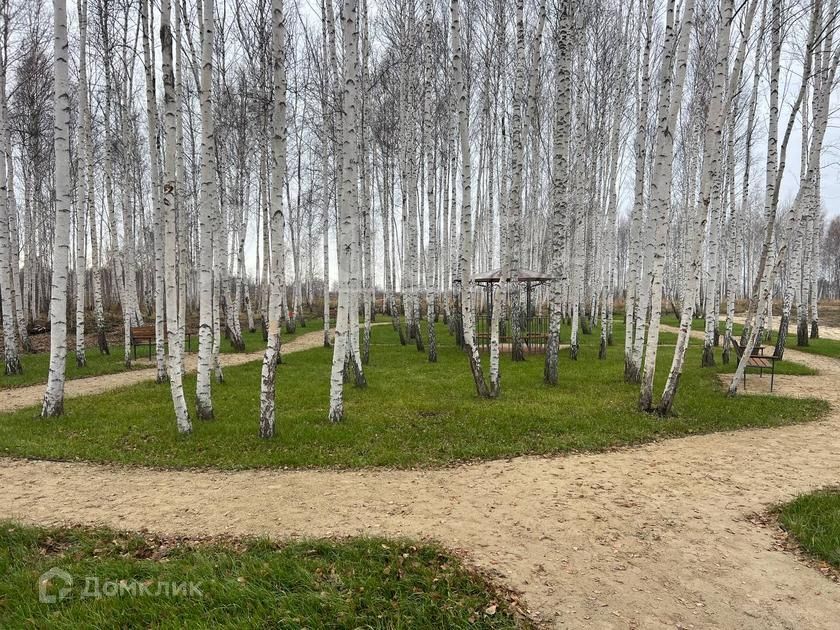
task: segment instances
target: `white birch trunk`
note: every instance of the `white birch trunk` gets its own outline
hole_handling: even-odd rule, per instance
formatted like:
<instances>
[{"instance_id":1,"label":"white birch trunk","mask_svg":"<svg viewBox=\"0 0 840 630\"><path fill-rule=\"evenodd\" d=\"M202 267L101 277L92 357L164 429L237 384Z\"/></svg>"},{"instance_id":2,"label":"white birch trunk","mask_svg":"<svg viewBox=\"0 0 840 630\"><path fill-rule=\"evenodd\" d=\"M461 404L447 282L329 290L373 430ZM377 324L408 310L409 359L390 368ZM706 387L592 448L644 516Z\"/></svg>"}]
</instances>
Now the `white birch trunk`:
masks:
<instances>
[{"instance_id":1,"label":"white birch trunk","mask_svg":"<svg viewBox=\"0 0 840 630\"><path fill-rule=\"evenodd\" d=\"M645 176L648 157L648 114L650 98L650 61L653 38L653 26L654 0L647 0L645 7L645 29L643 50L640 70L641 76L637 99L637 116L634 146L634 199L631 217L629 258L625 307L625 361L624 382L640 384L641 380L642 355L646 329L649 292L643 289L642 280L645 276L644 262L645 258L644 240L647 234L644 210Z\"/></svg>"},{"instance_id":2,"label":"white birch trunk","mask_svg":"<svg viewBox=\"0 0 840 630\"><path fill-rule=\"evenodd\" d=\"M268 306L268 338L261 371L260 410L260 437L271 438L275 433L275 391L276 371L280 350L280 310L282 306L282 297L285 292L284 240L285 220L283 209L282 188L286 173L286 148L287 138L286 115L286 79L285 64L286 24L282 0L272 0L272 64L273 82L271 190L271 273Z\"/></svg>"},{"instance_id":3,"label":"white birch trunk","mask_svg":"<svg viewBox=\"0 0 840 630\"><path fill-rule=\"evenodd\" d=\"M718 31L715 76L711 94L704 137L704 149L700 198L695 211L694 230L690 235L691 249L689 262L691 273L681 315L680 329L670 371L658 409L658 414L667 415L671 410L682 372L685 354L688 345L694 311L694 296L699 289L702 271L702 245L710 205L714 221L721 203L721 181L719 164L721 156L723 120L726 112L723 102L725 96L730 37L734 6L734 0L722 0L720 21ZM711 293L706 296L707 304L715 305L716 281L716 260L710 262ZM712 224L710 240L714 243L709 256L716 256L716 225ZM713 365L713 358L705 357L703 365ZM704 352L712 353L713 349L710 343ZM707 329L706 342L711 341Z\"/></svg>"},{"instance_id":4,"label":"white birch trunk","mask_svg":"<svg viewBox=\"0 0 840 630\"><path fill-rule=\"evenodd\" d=\"M82 160L79 165L77 176L80 180L78 200L76 211L76 292L76 346L75 351L77 367L86 366L85 341L85 285L86 263L85 252L87 207L94 202L87 197L93 194L94 184L87 179L93 175L88 167L86 158L91 140L89 102L87 80L87 0L81 0L78 5L80 36L79 71L79 89L81 126L80 149Z\"/></svg>"},{"instance_id":5,"label":"white birch trunk","mask_svg":"<svg viewBox=\"0 0 840 630\"><path fill-rule=\"evenodd\" d=\"M187 177L186 164L183 147L183 117L179 114L176 118L176 228L179 267L178 280L178 320L179 326L178 335L183 350L186 346L186 321L188 296L187 289L187 275L190 258L188 251L187 218L187 205L185 191L187 187ZM174 21L175 39L175 93L176 111L181 113L183 102L183 45L181 28L183 5L177 3ZM156 336L160 339L158 352L164 365L165 313L164 262L161 250L160 274L161 280L160 305L161 317L156 316ZM159 232L161 243L164 239L164 229L161 209ZM182 373L185 369L184 358L186 353L182 351L181 356ZM156 296L156 306L159 301Z\"/></svg>"},{"instance_id":6,"label":"white birch trunk","mask_svg":"<svg viewBox=\"0 0 840 630\"><path fill-rule=\"evenodd\" d=\"M75 355L77 367L86 367L85 340L85 282L86 262L85 235L86 231L85 220L85 180L84 169L80 165L77 169L75 220L74 224L75 232L75 281L76 289L75 312Z\"/></svg>"},{"instance_id":7,"label":"white birch trunk","mask_svg":"<svg viewBox=\"0 0 840 630\"><path fill-rule=\"evenodd\" d=\"M204 4L201 43L201 78L200 89L202 128L199 213L199 321L198 334L199 340L196 379L196 412L199 419L208 420L214 417L211 389L211 372L213 361L214 338L213 291L213 253L212 218L217 209L214 205L214 188L216 184L215 159L215 139L212 71L213 67L214 19L214 0L205 0Z\"/></svg>"},{"instance_id":8,"label":"white birch trunk","mask_svg":"<svg viewBox=\"0 0 840 630\"><path fill-rule=\"evenodd\" d=\"M2 151L0 155L0 219L0 291L2 295L4 349L4 370L6 375L22 373L23 369L18 355L18 339L25 348L29 344L24 342L27 333L24 320L21 327L22 304L15 301L20 292L16 288L18 273L16 226L16 210L14 201L10 136L8 132L8 115L6 91L6 77L8 60L5 56L0 71L0 140ZM16 319L18 324L19 338L15 331Z\"/></svg>"},{"instance_id":9,"label":"white birch trunk","mask_svg":"<svg viewBox=\"0 0 840 630\"><path fill-rule=\"evenodd\" d=\"M460 0L451 0L450 6L451 16L450 26L451 30L452 75L458 122L458 133L460 144L462 164L461 175L461 245L459 257L460 277L460 305L464 344L468 357L477 393L481 397L488 397L490 393L483 376L480 357L475 341L475 327L472 300L473 287L472 272L473 242L472 231L472 183L470 139L469 128L469 98L464 69L462 40L460 30Z\"/></svg>"},{"instance_id":10,"label":"white birch trunk","mask_svg":"<svg viewBox=\"0 0 840 630\"><path fill-rule=\"evenodd\" d=\"M802 101L807 78L810 74L810 65L818 30L819 4L813 5L805 58L802 87L792 109L788 126L779 151L778 146L779 78L781 52L782 8L780 0L773 0L771 23L771 45L770 98L768 144L766 167L766 191L765 211L767 222L765 237L745 326L745 348L728 390L729 395L736 395L752 351L764 329L767 314L772 312L772 289L776 274L784 261L789 239L796 231L796 212L792 211L788 213L786 229L776 252L772 252L775 222L781 179L784 172L786 147L797 110ZM811 158L821 150L822 137L819 130L815 128L807 162L810 170L815 162ZM811 178L806 176L794 202L794 209L809 195ZM830 80L832 83L840 54L839 50L831 60ZM752 328L752 317L756 318L756 328ZM818 170L819 157L815 157Z\"/></svg>"},{"instance_id":11,"label":"white birch trunk","mask_svg":"<svg viewBox=\"0 0 840 630\"><path fill-rule=\"evenodd\" d=\"M217 382L222 383L224 378L220 360L221 342L221 309L220 309L222 281L220 268L221 264L221 255L215 259L213 267L212 282L212 329L213 333L212 342L212 366ZM212 246L215 252L221 239L219 224L218 212L214 210L211 224ZM217 200L214 199L214 209L218 210ZM213 171L215 172L215 159Z\"/></svg>"},{"instance_id":12,"label":"white birch trunk","mask_svg":"<svg viewBox=\"0 0 840 630\"><path fill-rule=\"evenodd\" d=\"M819 271L822 258L821 245L822 247L822 235L823 231L819 192L819 182L817 188L818 195L816 203L817 215L811 236L813 240L813 247L811 277L811 281L809 294L810 300L810 339L819 339L819 312L818 308L819 292Z\"/></svg>"},{"instance_id":13,"label":"white birch trunk","mask_svg":"<svg viewBox=\"0 0 840 630\"><path fill-rule=\"evenodd\" d=\"M786 149L796 114L803 100L808 78L811 72L812 53L818 26L818 5L812 9L800 90L790 112L787 128L780 146L778 137L779 95L779 58L781 54L782 7L779 0L772 0L771 31L771 63L768 120L768 146L766 162L765 227L764 239L752 288L742 336L742 344L747 344L753 332L753 322L766 307L772 316L772 298L768 301L763 301L768 288L764 286L772 273L770 260L773 255L771 249L775 241L774 233L781 177L784 171ZM730 385L730 394L737 392L737 382ZM743 371L740 363L737 373ZM772 282L769 290L772 295ZM745 364L747 357L740 362Z\"/></svg>"},{"instance_id":14,"label":"white birch trunk","mask_svg":"<svg viewBox=\"0 0 840 630\"><path fill-rule=\"evenodd\" d=\"M93 163L91 151L86 154L86 160L88 191L87 199L88 229L91 246L92 274L94 301L94 317L97 330L98 346L101 353L106 355L110 353L105 329L104 306L99 248L99 241L96 228L96 207L91 188L93 184Z\"/></svg>"},{"instance_id":15,"label":"white birch trunk","mask_svg":"<svg viewBox=\"0 0 840 630\"><path fill-rule=\"evenodd\" d=\"M557 37L556 93L557 97L553 131L551 256L550 318L544 370L544 383L555 386L558 382L558 371L563 279L565 275L564 252L566 245L566 229L565 220L568 213L568 203L567 188L569 137L571 129L571 34L572 20L569 0L563 0L561 4Z\"/></svg>"},{"instance_id":16,"label":"white birch trunk","mask_svg":"<svg viewBox=\"0 0 840 630\"><path fill-rule=\"evenodd\" d=\"M330 328L330 284L329 261L329 223L330 207L329 174L328 143L323 141L322 148L322 193L324 197L322 212L322 234L323 290L323 347L331 347Z\"/></svg>"},{"instance_id":17,"label":"white birch trunk","mask_svg":"<svg viewBox=\"0 0 840 630\"><path fill-rule=\"evenodd\" d=\"M10 264L14 286L15 304L16 308L18 339L24 352L31 352L32 348L27 329L27 316L24 293L21 289L19 282L20 272L19 256L20 248L20 243L18 226L17 205L14 190L14 164L11 151L6 154L8 190L8 215L10 235ZM11 135L7 126L6 133L6 140L7 146L11 147Z\"/></svg>"},{"instance_id":18,"label":"white birch trunk","mask_svg":"<svg viewBox=\"0 0 840 630\"><path fill-rule=\"evenodd\" d=\"M151 52L150 30L148 4L147 0L141 0L141 16L143 36L143 53L146 83L146 101L152 199L153 209L155 284L156 369L156 382L163 383L167 378L165 358L164 320L165 302L163 251L163 234L161 218L160 181L161 176L157 138L158 120L155 73Z\"/></svg>"},{"instance_id":19,"label":"white birch trunk","mask_svg":"<svg viewBox=\"0 0 840 630\"><path fill-rule=\"evenodd\" d=\"M104 98L104 118L103 123L105 128L104 139L104 179L105 197L109 235L109 246L107 252L107 263L111 267L113 283L112 289L116 292L122 309L123 321L124 364L129 368L131 364L130 341L130 332L132 313L127 298L122 266L118 257L118 236L114 185L113 146L114 142L111 121L111 114L113 98L112 60L108 56L104 62L105 93ZM102 42L105 50L111 50L110 32L107 26L107 8L103 5L100 12Z\"/></svg>"},{"instance_id":20,"label":"white birch trunk","mask_svg":"<svg viewBox=\"0 0 840 630\"><path fill-rule=\"evenodd\" d=\"M55 160L55 224L53 250L53 263L50 304L50 357L48 379L41 412L42 418L63 415L66 357L67 309L67 281L70 240L70 217L72 198L70 178L70 105L68 73L68 46L66 0L54 0L54 138Z\"/></svg>"},{"instance_id":21,"label":"white birch trunk","mask_svg":"<svg viewBox=\"0 0 840 630\"><path fill-rule=\"evenodd\" d=\"M514 361L524 360L524 353L522 331L522 293L519 281L519 270L521 266L523 217L522 207L524 160L524 145L523 138L527 137L531 120L536 114L536 93L541 55L542 34L547 14L545 0L540 3L539 16L530 54L530 64L526 78L525 32L523 12L524 0L517 0L516 10L517 54L517 67L514 91L514 103L511 121L511 178L509 211L510 215L510 283L508 294L512 296L511 320L512 356Z\"/></svg>"},{"instance_id":22,"label":"white birch trunk","mask_svg":"<svg viewBox=\"0 0 840 630\"><path fill-rule=\"evenodd\" d=\"M161 199L165 230L164 247L165 282L170 386L177 428L180 433L190 433L192 428L183 387L183 377L182 350L179 328L176 222L175 212L177 168L176 149L176 118L175 81L173 63L173 36L170 19L171 7L170 0L162 0L160 29L161 51L164 91L165 144L162 193Z\"/></svg>"},{"instance_id":23,"label":"white birch trunk","mask_svg":"<svg viewBox=\"0 0 840 630\"><path fill-rule=\"evenodd\" d=\"M11 147L5 146L6 136L6 99L5 92L6 74L4 66L0 71L0 139L3 143L0 159L0 293L2 293L4 356L4 371L6 375L19 374L23 371L18 352L18 341L15 329L15 316L16 306L13 295L17 270L12 267L12 258L10 238L10 212L7 165L6 155Z\"/></svg>"},{"instance_id":24,"label":"white birch trunk","mask_svg":"<svg viewBox=\"0 0 840 630\"><path fill-rule=\"evenodd\" d=\"M427 330L428 338L428 362L437 362L437 344L435 330L436 284L434 271L437 261L437 210L435 196L435 144L432 138L432 83L433 79L431 63L433 54L432 49L432 25L434 12L432 0L425 0L425 40L428 51L425 56L424 77L425 84L423 121L426 155L426 184L427 206L429 217L429 251L430 259L427 266L426 279L427 288L426 299ZM491 372L491 384L494 376Z\"/></svg>"},{"instance_id":25,"label":"white birch trunk","mask_svg":"<svg viewBox=\"0 0 840 630\"><path fill-rule=\"evenodd\" d=\"M344 71L343 104L341 117L342 143L340 157L342 165L341 172L342 191L339 207L340 216L336 231L338 248L338 299L335 338L330 383L330 404L328 417L331 422L340 422L344 419L343 386L345 364L352 340L349 329L351 324L358 329L358 315L352 311L351 286L351 275L353 271L354 230L353 225L357 211L357 174L356 170L357 124L358 36L358 0L344 0L342 18L344 57ZM332 22L331 18L328 14L328 22Z\"/></svg>"},{"instance_id":26,"label":"white birch trunk","mask_svg":"<svg viewBox=\"0 0 840 630\"><path fill-rule=\"evenodd\" d=\"M664 267L667 248L668 211L670 203L675 122L681 106L685 78L690 37L693 28L694 0L686 0L680 32L676 47L672 47L675 37L673 26L674 2L669 0L665 45L659 80L660 88L657 136L651 186L650 230L653 234L647 245L644 264L647 276L645 290L649 293L650 319L647 331L642 381L640 388L639 409L651 410L660 324ZM676 68L675 77L671 77L673 68Z\"/></svg>"}]
</instances>

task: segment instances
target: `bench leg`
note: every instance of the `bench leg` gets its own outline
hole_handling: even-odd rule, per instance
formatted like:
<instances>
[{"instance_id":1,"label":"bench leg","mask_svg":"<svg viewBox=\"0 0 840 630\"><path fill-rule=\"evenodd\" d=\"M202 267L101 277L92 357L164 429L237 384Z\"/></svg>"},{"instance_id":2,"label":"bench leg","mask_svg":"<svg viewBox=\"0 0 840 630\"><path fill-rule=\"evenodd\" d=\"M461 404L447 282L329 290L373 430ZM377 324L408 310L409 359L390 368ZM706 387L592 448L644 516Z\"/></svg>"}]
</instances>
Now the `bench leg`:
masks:
<instances>
[{"instance_id":1,"label":"bench leg","mask_svg":"<svg viewBox=\"0 0 840 630\"><path fill-rule=\"evenodd\" d=\"M131 351L133 354L134 359L136 360L137 356L137 348L136 344L132 343L132 346Z\"/></svg>"},{"instance_id":2,"label":"bench leg","mask_svg":"<svg viewBox=\"0 0 840 630\"><path fill-rule=\"evenodd\" d=\"M775 362L774 362L772 367L771 374L771 381L770 392L773 392L774 385L775 367Z\"/></svg>"}]
</instances>

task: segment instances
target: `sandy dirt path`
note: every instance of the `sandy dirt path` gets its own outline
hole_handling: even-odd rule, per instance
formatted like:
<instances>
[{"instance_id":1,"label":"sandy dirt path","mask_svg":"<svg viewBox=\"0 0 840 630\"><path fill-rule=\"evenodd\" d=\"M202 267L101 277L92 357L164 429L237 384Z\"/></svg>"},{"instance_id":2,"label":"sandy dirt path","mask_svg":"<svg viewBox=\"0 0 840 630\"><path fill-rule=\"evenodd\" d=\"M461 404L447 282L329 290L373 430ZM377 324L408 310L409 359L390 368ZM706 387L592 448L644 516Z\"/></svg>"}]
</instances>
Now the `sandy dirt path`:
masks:
<instances>
[{"instance_id":1,"label":"sandy dirt path","mask_svg":"<svg viewBox=\"0 0 840 630\"><path fill-rule=\"evenodd\" d=\"M840 587L789 554L775 549L773 530L749 522L749 515L808 490L840 480L840 362L789 350L787 357L819 369L818 377L777 377L777 394L824 396L834 405L825 421L789 427L722 433L671 440L609 453L546 458L517 458L439 470L179 472L82 464L0 459L0 515L38 524L102 524L118 528L193 535L265 535L278 539L305 536L375 535L429 537L464 552L470 561L522 592L528 605L549 625L562 628L836 628L840 619ZM751 392L768 379L751 378Z\"/></svg>"},{"instance_id":2,"label":"sandy dirt path","mask_svg":"<svg viewBox=\"0 0 840 630\"><path fill-rule=\"evenodd\" d=\"M824 325L820 325L819 330L820 338L835 340L840 340L840 327L836 327ZM734 323L743 324L745 320L745 315L739 314L733 318ZM794 321L791 325L791 331L794 338L796 337L796 322ZM778 326L778 313L774 317L774 323ZM726 316L722 314L721 321L725 321ZM773 331L775 334L776 330Z\"/></svg>"},{"instance_id":3,"label":"sandy dirt path","mask_svg":"<svg viewBox=\"0 0 840 630\"><path fill-rule=\"evenodd\" d=\"M65 384L65 398L69 398L100 393L146 381L155 379L157 373L155 367L148 367L110 374L67 380ZM45 384L37 384L30 386L0 390L0 412L7 412L41 404L43 399ZM323 341L323 329L301 335L283 344L282 349L283 354L322 346ZM264 348L258 351L239 353L220 353L220 359L223 368L261 360L264 353ZM190 353L185 356L185 366L188 372L195 372L198 354ZM154 365L147 359L137 359L134 365Z\"/></svg>"}]
</instances>

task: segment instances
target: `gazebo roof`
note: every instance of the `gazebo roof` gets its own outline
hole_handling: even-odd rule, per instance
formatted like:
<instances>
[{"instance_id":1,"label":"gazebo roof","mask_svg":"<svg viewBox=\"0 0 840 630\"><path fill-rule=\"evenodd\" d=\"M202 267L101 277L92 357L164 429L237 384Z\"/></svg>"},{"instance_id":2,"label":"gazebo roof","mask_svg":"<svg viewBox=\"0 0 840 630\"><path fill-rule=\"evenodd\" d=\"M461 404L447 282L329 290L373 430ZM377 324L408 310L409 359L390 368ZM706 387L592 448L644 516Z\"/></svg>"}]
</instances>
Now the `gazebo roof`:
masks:
<instances>
[{"instance_id":1,"label":"gazebo roof","mask_svg":"<svg viewBox=\"0 0 840 630\"><path fill-rule=\"evenodd\" d=\"M503 280L508 282L512 277L517 277L519 282L530 283L540 283L549 281L554 278L548 273L525 269L511 270L505 275L500 267L492 271L478 273L473 276L473 281L477 283L497 283Z\"/></svg>"}]
</instances>

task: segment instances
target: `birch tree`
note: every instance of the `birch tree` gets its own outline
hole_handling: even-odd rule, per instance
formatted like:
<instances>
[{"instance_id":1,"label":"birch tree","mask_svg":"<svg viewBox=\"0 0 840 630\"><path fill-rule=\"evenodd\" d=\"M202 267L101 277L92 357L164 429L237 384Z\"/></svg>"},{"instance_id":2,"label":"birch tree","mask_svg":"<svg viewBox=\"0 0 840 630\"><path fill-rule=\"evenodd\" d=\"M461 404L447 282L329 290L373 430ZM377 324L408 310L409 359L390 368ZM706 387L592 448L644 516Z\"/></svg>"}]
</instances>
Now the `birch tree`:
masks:
<instances>
[{"instance_id":1,"label":"birch tree","mask_svg":"<svg viewBox=\"0 0 840 630\"><path fill-rule=\"evenodd\" d=\"M565 274L564 252L566 227L565 220L568 214L568 192L566 187L568 168L569 137L571 128L571 33L572 19L569 0L563 0L560 5L556 33L557 50L556 73L555 79L557 108L555 112L553 134L552 185L552 218L551 257L552 271L549 332L547 342L544 372L544 382L551 385L558 384L558 367L560 336L560 327L562 315L562 287L561 279Z\"/></svg>"},{"instance_id":2,"label":"birch tree","mask_svg":"<svg viewBox=\"0 0 840 630\"><path fill-rule=\"evenodd\" d=\"M639 72L639 84L637 88L637 117L634 147L634 194L631 215L629 258L625 306L625 361L624 380L629 383L641 383L642 354L646 328L649 292L644 290L641 283L644 276L643 263L646 257L643 240L647 236L646 223L644 216L645 175L648 156L648 142L647 135L650 94L650 62L653 34L654 0L648 0L643 6L640 2L640 12L645 5L645 20L643 52Z\"/></svg>"},{"instance_id":3,"label":"birch tree","mask_svg":"<svg viewBox=\"0 0 840 630\"><path fill-rule=\"evenodd\" d=\"M286 145L287 139L286 116L286 76L285 67L286 23L282 0L272 0L272 75L273 81L272 104L272 152L271 177L271 273L268 309L268 340L262 362L260 401L260 437L271 438L275 432L275 388L276 370L280 349L280 310L282 306L282 295L285 291L284 242L284 222L282 188L286 173Z\"/></svg>"},{"instance_id":4,"label":"birch tree","mask_svg":"<svg viewBox=\"0 0 840 630\"><path fill-rule=\"evenodd\" d=\"M183 372L181 339L179 334L178 279L176 264L177 251L175 210L177 170L176 147L176 127L175 76L173 64L173 35L171 27L171 0L162 0L160 27L161 57L164 91L165 144L161 203L164 221L164 246L165 281L170 388L176 419L177 430L181 433L189 433L192 429L183 388Z\"/></svg>"},{"instance_id":5,"label":"birch tree","mask_svg":"<svg viewBox=\"0 0 840 630\"><path fill-rule=\"evenodd\" d=\"M666 32L659 78L659 103L657 115L657 131L651 182L650 227L643 266L647 274L645 290L649 292L650 318L646 333L645 353L639 403L639 408L646 411L652 409L653 386L656 364L661 312L663 275L667 245L667 217L671 191L670 185L674 140L673 130L682 100L690 36L693 26L694 0L686 0L678 39L674 29L674 2L669 0L666 15Z\"/></svg>"},{"instance_id":6,"label":"birch tree","mask_svg":"<svg viewBox=\"0 0 840 630\"><path fill-rule=\"evenodd\" d=\"M15 300L18 267L12 250L15 246L12 231L14 223L11 215L16 212L13 202L13 190L10 186L12 169L8 168L11 149L8 132L8 115L6 91L6 82L8 63L8 28L9 16L4 5L3 49L0 64L0 146L2 150L0 157L0 290L2 294L4 361L4 373L9 375L22 373L23 370L18 353L18 335L15 330L16 322L15 314L21 311ZM25 326L20 328L22 336L26 334Z\"/></svg>"},{"instance_id":7,"label":"birch tree","mask_svg":"<svg viewBox=\"0 0 840 630\"><path fill-rule=\"evenodd\" d=\"M353 349L347 345L352 344L350 327L355 327L358 333L358 314L352 310L351 291L355 244L353 223L357 210L358 185L356 163L357 130L358 38L358 0L344 0L342 20L344 63L341 120L342 144L340 158L342 166L341 175L340 218L336 228L338 251L338 299L330 387L330 404L328 417L331 422L341 422L344 417L343 390L344 374L348 351Z\"/></svg>"},{"instance_id":8,"label":"birch tree","mask_svg":"<svg viewBox=\"0 0 840 630\"><path fill-rule=\"evenodd\" d=\"M702 243L710 207L714 215L721 203L721 182L719 166L721 155L723 122L725 115L723 101L725 96L731 27L734 9L734 0L722 0L717 37L717 50L714 77L708 110L704 140L700 198L696 210L689 263L691 271L681 316L680 327L671 367L657 412L663 415L669 413L677 390L690 334L694 310L694 296L699 287L702 270ZM704 365L714 364L714 360L707 355L713 351L708 334L704 346ZM706 298L714 303L714 280L712 284L713 294ZM715 262L711 262L711 273L716 273ZM713 234L709 241L716 241ZM715 312L715 325L718 316Z\"/></svg>"},{"instance_id":9,"label":"birch tree","mask_svg":"<svg viewBox=\"0 0 840 630\"><path fill-rule=\"evenodd\" d=\"M472 266L473 249L472 240L472 178L469 121L469 98L464 71L464 52L462 44L461 31L460 0L451 0L450 13L452 72L461 156L461 244L459 258L459 295L461 323L465 349L467 353L477 393L481 397L487 397L491 394L483 375L480 356L475 341L475 324L472 300L473 289Z\"/></svg>"},{"instance_id":10,"label":"birch tree","mask_svg":"<svg viewBox=\"0 0 840 630\"><path fill-rule=\"evenodd\" d=\"M207 420L214 418L211 392L211 370L214 360L214 295L214 283L212 223L216 208L215 188L216 184L214 119L213 112L213 88L214 0L205 0L201 30L201 72L200 79L202 132L201 155L201 188L199 204L199 310L199 343L196 386L196 410L198 418Z\"/></svg>"},{"instance_id":11,"label":"birch tree","mask_svg":"<svg viewBox=\"0 0 840 630\"><path fill-rule=\"evenodd\" d=\"M54 122L55 178L55 229L53 247L53 265L50 304L50 322L51 326L49 374L41 412L42 417L61 416L64 410L64 392L66 359L67 303L67 280L70 243L70 219L72 199L70 176L70 107L68 72L68 45L66 0L54 0ZM5 174L0 172L0 181L6 181Z\"/></svg>"},{"instance_id":12,"label":"birch tree","mask_svg":"<svg viewBox=\"0 0 840 630\"><path fill-rule=\"evenodd\" d=\"M163 252L163 234L161 216L161 194L160 190L161 172L159 161L159 148L157 140L159 117L158 118L155 72L151 49L151 33L148 4L147 0L142 0L140 8L142 28L144 68L145 66L147 121L151 183L151 192L153 211L153 224L155 249L154 254L155 329L156 333L155 353L157 373L156 382L163 383L167 378L165 355L164 320L165 302ZM90 187L92 193L92 183Z\"/></svg>"},{"instance_id":13,"label":"birch tree","mask_svg":"<svg viewBox=\"0 0 840 630\"><path fill-rule=\"evenodd\" d=\"M434 270L436 263L437 231L437 213L435 192L435 146L431 137L432 123L432 43L433 5L431 0L425 0L425 41L427 49L425 54L424 75L424 88L423 135L425 142L427 207L429 215L429 249L430 259L427 265L427 296L426 303L428 346L428 361L437 362L437 344L435 328L435 322L436 296Z\"/></svg>"},{"instance_id":14,"label":"birch tree","mask_svg":"<svg viewBox=\"0 0 840 630\"><path fill-rule=\"evenodd\" d=\"M0 157L0 292L2 292L4 359L4 373L9 375L22 373L23 369L18 354L18 339L15 329L15 320L14 315L16 308L13 297L13 289L17 273L11 264L12 259L10 239L9 198L7 164L5 157L8 148L3 146L3 153ZM5 99L5 69L1 69L0 74L0 128L1 140L5 139L6 116Z\"/></svg>"},{"instance_id":15,"label":"birch tree","mask_svg":"<svg viewBox=\"0 0 840 630\"><path fill-rule=\"evenodd\" d=\"M777 250L771 258L771 249L776 239L776 218L782 177L786 166L785 155L795 118L803 101L821 26L820 21L821 12L819 3L815 3L811 8L801 84L797 97L792 106L785 131L780 144L778 139L779 79L782 39L782 8L780 0L773 0L771 14L771 29L770 109L766 171L765 216L766 220L765 234L757 271L753 285L743 335L743 354L728 390L729 395L734 395L737 391L750 355L765 327L768 312L772 310L772 287L787 252L791 239L796 238L799 213L794 210L788 213L778 239ZM808 150L806 178L800 178L800 186L794 202L794 209L810 197L819 167L824 127L816 127ZM829 78L833 82L840 56L840 51L836 51L828 60ZM780 357L784 347L784 339L778 339L775 355ZM780 333L785 330L786 322L781 322ZM835 20L831 12L829 20Z\"/></svg>"}]
</instances>

